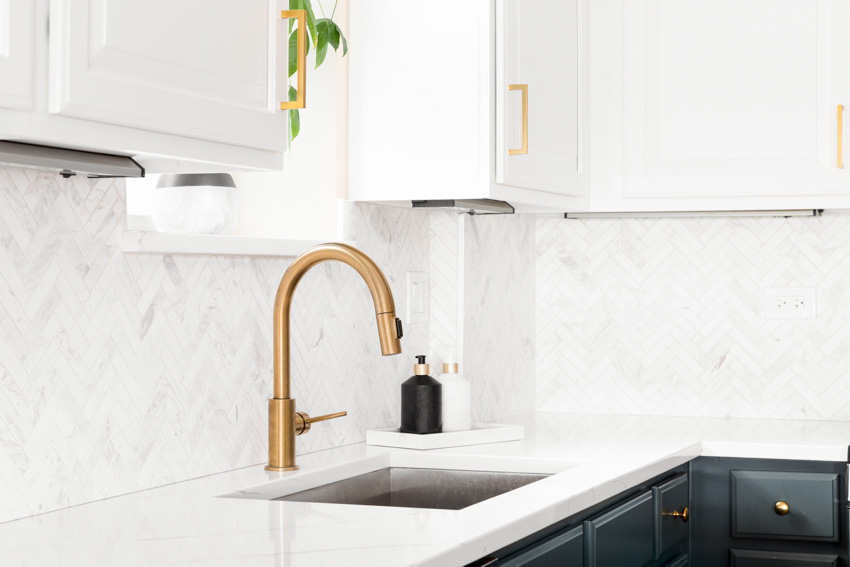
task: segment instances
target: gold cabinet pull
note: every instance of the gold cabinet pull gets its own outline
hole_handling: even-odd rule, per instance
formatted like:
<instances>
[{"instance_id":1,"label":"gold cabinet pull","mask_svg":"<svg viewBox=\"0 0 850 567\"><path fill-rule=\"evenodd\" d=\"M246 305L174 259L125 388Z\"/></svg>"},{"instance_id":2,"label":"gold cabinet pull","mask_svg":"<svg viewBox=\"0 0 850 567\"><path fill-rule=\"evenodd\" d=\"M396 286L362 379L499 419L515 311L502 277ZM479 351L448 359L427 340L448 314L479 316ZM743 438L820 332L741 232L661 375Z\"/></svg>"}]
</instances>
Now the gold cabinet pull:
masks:
<instances>
[{"instance_id":1,"label":"gold cabinet pull","mask_svg":"<svg viewBox=\"0 0 850 567\"><path fill-rule=\"evenodd\" d=\"M690 516L688 507L685 507L682 512L677 511L669 512L663 512L662 515L665 516L673 517L677 518L681 518L683 522L687 523Z\"/></svg>"},{"instance_id":2,"label":"gold cabinet pull","mask_svg":"<svg viewBox=\"0 0 850 567\"><path fill-rule=\"evenodd\" d=\"M776 514L782 516L787 515L790 511L790 507L786 502L782 501L775 502L774 510Z\"/></svg>"},{"instance_id":3,"label":"gold cabinet pull","mask_svg":"<svg viewBox=\"0 0 850 567\"><path fill-rule=\"evenodd\" d=\"M838 105L837 108L837 169L844 169L843 158L843 115L844 105Z\"/></svg>"},{"instance_id":4,"label":"gold cabinet pull","mask_svg":"<svg viewBox=\"0 0 850 567\"><path fill-rule=\"evenodd\" d=\"M509 155L519 155L528 153L528 84L510 84L508 89L512 91L520 90L522 94L522 147L519 149L509 149Z\"/></svg>"},{"instance_id":5,"label":"gold cabinet pull","mask_svg":"<svg viewBox=\"0 0 850 567\"><path fill-rule=\"evenodd\" d=\"M283 110L294 109L302 109L306 107L306 73L307 67L306 63L307 41L306 10L286 10L281 12L281 19L297 18L297 96L295 101L291 101L281 102L280 108Z\"/></svg>"}]
</instances>

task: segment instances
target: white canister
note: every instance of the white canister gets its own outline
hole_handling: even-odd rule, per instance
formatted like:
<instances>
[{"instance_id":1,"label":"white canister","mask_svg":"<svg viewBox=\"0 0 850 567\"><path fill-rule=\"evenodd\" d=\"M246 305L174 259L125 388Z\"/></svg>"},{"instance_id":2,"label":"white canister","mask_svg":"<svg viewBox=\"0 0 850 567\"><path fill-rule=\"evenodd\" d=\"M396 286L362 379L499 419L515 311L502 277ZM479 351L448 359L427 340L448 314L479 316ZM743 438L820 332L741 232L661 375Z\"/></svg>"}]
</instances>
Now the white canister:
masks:
<instances>
[{"instance_id":1,"label":"white canister","mask_svg":"<svg viewBox=\"0 0 850 567\"><path fill-rule=\"evenodd\" d=\"M158 232L173 233L230 235L235 231L239 223L240 211L238 194L232 175L217 173L215 174L165 174L161 176L154 191L156 197L152 220L155 228Z\"/></svg>"}]
</instances>

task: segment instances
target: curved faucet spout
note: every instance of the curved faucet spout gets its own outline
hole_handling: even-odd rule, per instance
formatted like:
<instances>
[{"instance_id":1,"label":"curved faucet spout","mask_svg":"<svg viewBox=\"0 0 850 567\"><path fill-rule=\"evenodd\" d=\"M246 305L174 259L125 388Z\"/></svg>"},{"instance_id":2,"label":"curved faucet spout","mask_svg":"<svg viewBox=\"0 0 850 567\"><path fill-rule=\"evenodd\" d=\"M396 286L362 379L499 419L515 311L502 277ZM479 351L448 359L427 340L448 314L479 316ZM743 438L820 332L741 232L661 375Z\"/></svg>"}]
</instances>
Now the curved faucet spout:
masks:
<instances>
[{"instance_id":1,"label":"curved faucet spout","mask_svg":"<svg viewBox=\"0 0 850 567\"><path fill-rule=\"evenodd\" d=\"M390 287L382 271L366 254L351 246L335 243L329 243L312 248L294 260L282 278L276 295L273 318L274 396L270 401L269 446L269 464L265 469L274 471L295 470L294 439L296 432L296 416L294 400L291 399L290 344L291 303L296 287L306 272L319 263L331 260L340 261L352 267L365 281L373 298L382 353L384 356L401 353L400 339L402 335L401 321L396 318L394 301Z\"/></svg>"}]
</instances>

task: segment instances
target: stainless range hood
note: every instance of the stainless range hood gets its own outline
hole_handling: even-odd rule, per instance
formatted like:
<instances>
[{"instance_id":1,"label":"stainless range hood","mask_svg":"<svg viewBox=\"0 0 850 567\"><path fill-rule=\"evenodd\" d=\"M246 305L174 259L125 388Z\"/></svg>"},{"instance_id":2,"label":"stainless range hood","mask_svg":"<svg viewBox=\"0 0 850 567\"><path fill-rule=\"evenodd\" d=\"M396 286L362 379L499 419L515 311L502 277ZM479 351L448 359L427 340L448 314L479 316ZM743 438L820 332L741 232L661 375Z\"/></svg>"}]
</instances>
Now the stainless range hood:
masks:
<instances>
[{"instance_id":1,"label":"stainless range hood","mask_svg":"<svg viewBox=\"0 0 850 567\"><path fill-rule=\"evenodd\" d=\"M94 178L130 177L135 178L145 177L145 169L130 157L48 147L16 142L0 141L0 165L9 167L28 168L56 172L67 178L76 175Z\"/></svg>"}]
</instances>

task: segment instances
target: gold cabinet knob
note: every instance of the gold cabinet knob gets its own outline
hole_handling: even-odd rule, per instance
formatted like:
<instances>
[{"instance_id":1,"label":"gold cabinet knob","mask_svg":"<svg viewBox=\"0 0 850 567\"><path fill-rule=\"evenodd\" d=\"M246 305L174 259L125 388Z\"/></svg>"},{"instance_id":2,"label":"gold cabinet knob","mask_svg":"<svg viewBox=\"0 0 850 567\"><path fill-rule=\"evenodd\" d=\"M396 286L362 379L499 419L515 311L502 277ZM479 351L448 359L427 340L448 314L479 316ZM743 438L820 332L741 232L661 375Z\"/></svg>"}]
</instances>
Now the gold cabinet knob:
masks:
<instances>
[{"instance_id":1,"label":"gold cabinet knob","mask_svg":"<svg viewBox=\"0 0 850 567\"><path fill-rule=\"evenodd\" d=\"M783 501L777 501L774 506L774 510L776 514L782 516L786 515L790 512L790 508L788 504Z\"/></svg>"},{"instance_id":2,"label":"gold cabinet knob","mask_svg":"<svg viewBox=\"0 0 850 567\"><path fill-rule=\"evenodd\" d=\"M312 423L319 422L346 416L348 412L344 411L315 417L311 417L305 412L296 412L295 420L296 424L296 435L301 435L309 431Z\"/></svg>"},{"instance_id":3,"label":"gold cabinet knob","mask_svg":"<svg viewBox=\"0 0 850 567\"><path fill-rule=\"evenodd\" d=\"M677 511L669 512L663 512L662 515L665 516L676 517L681 518L684 523L688 522L689 518L689 508L685 507L681 512Z\"/></svg>"}]
</instances>

